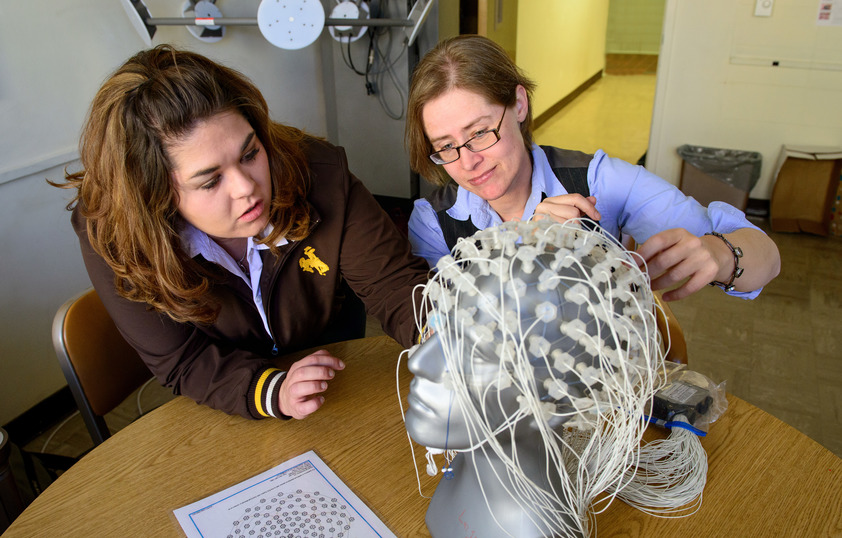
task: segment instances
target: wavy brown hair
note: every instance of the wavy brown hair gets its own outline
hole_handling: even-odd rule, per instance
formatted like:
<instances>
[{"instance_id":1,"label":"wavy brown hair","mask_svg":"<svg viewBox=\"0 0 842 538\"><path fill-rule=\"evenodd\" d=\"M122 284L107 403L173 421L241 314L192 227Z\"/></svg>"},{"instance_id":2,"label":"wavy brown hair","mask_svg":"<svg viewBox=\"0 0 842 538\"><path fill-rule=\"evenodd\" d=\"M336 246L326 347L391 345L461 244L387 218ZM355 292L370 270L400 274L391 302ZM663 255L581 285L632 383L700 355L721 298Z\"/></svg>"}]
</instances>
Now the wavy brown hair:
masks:
<instances>
[{"instance_id":1,"label":"wavy brown hair","mask_svg":"<svg viewBox=\"0 0 842 538\"><path fill-rule=\"evenodd\" d=\"M180 244L179 229L182 222L177 209L178 198L171 174L173 164L167 152L167 142L186 136L202 121L220 113L234 111L246 118L267 151L273 191L268 217L274 231L260 241L272 248L281 236L295 241L308 235L310 206L305 197L309 187L309 170L303 147L309 138L298 129L271 122L266 101L258 89L244 75L200 55L163 45L135 54L106 80L92 101L80 142L81 171L67 174L59 187L78 189L67 209L77 208L87 220L87 234L93 248L114 271L116 292L128 300L142 302L180 322L212 323L220 310L210 290L218 273L205 269L189 257Z\"/></svg>"},{"instance_id":2,"label":"wavy brown hair","mask_svg":"<svg viewBox=\"0 0 842 538\"><path fill-rule=\"evenodd\" d=\"M476 35L460 35L440 42L424 56L414 70L410 86L405 133L405 142L410 158L410 166L432 183L441 186L446 184L450 178L443 168L430 160L429 155L435 151L425 133L422 114L426 104L452 89L458 88L476 93L492 103L510 107L516 103L516 89L519 84L526 89L528 102L528 113L520 128L528 152L532 144L532 109L531 100L535 85L510 58L504 49L490 39Z\"/></svg>"}]
</instances>

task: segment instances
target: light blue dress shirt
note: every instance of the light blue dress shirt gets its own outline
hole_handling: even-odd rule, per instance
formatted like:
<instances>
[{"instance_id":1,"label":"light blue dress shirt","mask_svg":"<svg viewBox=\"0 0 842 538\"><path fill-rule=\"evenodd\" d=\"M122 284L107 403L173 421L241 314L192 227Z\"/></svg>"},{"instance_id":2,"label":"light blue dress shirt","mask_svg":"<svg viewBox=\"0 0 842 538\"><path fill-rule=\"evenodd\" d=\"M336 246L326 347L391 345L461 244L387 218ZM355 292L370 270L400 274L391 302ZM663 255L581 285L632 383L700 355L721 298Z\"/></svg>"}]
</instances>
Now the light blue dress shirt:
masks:
<instances>
[{"instance_id":1,"label":"light blue dress shirt","mask_svg":"<svg viewBox=\"0 0 842 538\"><path fill-rule=\"evenodd\" d=\"M683 228L697 236L714 231L724 234L743 228L758 228L748 221L743 212L724 202L713 202L706 208L671 184L642 167L607 155L599 149L589 164L587 178L590 194L596 198L596 207L602 217L599 224L608 233L619 239L621 232L634 238L639 245L657 233L674 228ZM414 208L409 220L409 236L413 253L426 259L432 268L442 256L450 253L443 236L435 211L427 200L422 198L415 201ZM521 221L532 217L543 196L552 197L568 193L554 174L545 153L536 145L532 146L533 163L532 188ZM477 228L483 229L501 224L502 220L485 200L459 186L455 204L446 213L458 220L466 220L470 217ZM761 292L761 288L750 292L728 292L734 296L752 300Z\"/></svg>"},{"instance_id":2,"label":"light blue dress shirt","mask_svg":"<svg viewBox=\"0 0 842 538\"><path fill-rule=\"evenodd\" d=\"M256 243L252 237L247 238L247 247L245 259L248 261L249 273L245 273L238 264L219 244L214 241L205 233L186 221L182 221L182 227L179 232L183 247L190 257L201 255L208 261L218 264L234 275L240 277L249 287L252 291L252 299L260 315L267 333L272 338L272 334L269 328L267 315L263 306L262 294L259 284L263 266L262 259L258 251L270 248L264 244ZM264 231L264 237L272 232L273 228L270 223ZM284 237L277 242L277 246L282 246L288 242Z\"/></svg>"}]
</instances>

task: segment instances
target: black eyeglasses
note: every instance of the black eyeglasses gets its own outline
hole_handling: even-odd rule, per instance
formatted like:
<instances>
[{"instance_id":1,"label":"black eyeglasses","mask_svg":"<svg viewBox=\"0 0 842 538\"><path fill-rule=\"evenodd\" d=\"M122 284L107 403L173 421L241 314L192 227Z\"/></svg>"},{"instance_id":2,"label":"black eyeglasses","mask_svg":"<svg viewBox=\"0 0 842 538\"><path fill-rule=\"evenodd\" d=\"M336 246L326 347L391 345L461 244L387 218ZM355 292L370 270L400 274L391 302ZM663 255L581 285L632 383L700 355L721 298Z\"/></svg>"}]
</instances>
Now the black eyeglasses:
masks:
<instances>
[{"instance_id":1,"label":"black eyeglasses","mask_svg":"<svg viewBox=\"0 0 842 538\"><path fill-rule=\"evenodd\" d=\"M433 153L429 157L435 163L441 165L452 163L460 158L460 148L464 147L470 151L476 153L488 149L497 143L500 139L499 131L504 117L506 109L504 108L503 114L496 128L487 130L481 130L463 144L455 147L449 147Z\"/></svg>"}]
</instances>

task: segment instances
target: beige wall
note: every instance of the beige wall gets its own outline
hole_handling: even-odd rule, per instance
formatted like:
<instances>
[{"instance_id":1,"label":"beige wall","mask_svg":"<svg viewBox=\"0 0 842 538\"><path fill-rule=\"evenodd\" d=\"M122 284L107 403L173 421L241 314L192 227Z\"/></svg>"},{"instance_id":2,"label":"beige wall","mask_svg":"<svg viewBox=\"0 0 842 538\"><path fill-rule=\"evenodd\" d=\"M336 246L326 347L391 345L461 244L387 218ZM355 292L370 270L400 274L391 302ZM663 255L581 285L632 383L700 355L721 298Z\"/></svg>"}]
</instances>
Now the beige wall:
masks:
<instances>
[{"instance_id":1,"label":"beige wall","mask_svg":"<svg viewBox=\"0 0 842 538\"><path fill-rule=\"evenodd\" d=\"M761 152L763 159L762 176L750 196L762 199L771 198L772 171L782 144L842 145L842 26L815 26L819 3L812 0L775 0L772 17L753 17L755 0L710 0L703 2L668 0L665 14L664 45L660 60L647 167L663 178L678 183L681 161L675 152L682 143ZM779 67L771 66L773 59L782 63Z\"/></svg>"},{"instance_id":2,"label":"beige wall","mask_svg":"<svg viewBox=\"0 0 842 538\"><path fill-rule=\"evenodd\" d=\"M606 52L610 54L659 54L664 11L666 0L610 0L607 29Z\"/></svg>"},{"instance_id":3,"label":"beige wall","mask_svg":"<svg viewBox=\"0 0 842 538\"><path fill-rule=\"evenodd\" d=\"M459 0L438 0L438 11L437 32L439 40L442 39L455 36L459 34Z\"/></svg>"},{"instance_id":4,"label":"beige wall","mask_svg":"<svg viewBox=\"0 0 842 538\"><path fill-rule=\"evenodd\" d=\"M538 85L533 104L533 117L537 117L573 91L581 84L604 68L605 62L606 23L608 15L608 0L521 0L518 6L517 62Z\"/></svg>"},{"instance_id":5,"label":"beige wall","mask_svg":"<svg viewBox=\"0 0 842 538\"><path fill-rule=\"evenodd\" d=\"M518 17L518 0L478 0L478 34L486 36L501 45L513 59L517 59Z\"/></svg>"}]
</instances>

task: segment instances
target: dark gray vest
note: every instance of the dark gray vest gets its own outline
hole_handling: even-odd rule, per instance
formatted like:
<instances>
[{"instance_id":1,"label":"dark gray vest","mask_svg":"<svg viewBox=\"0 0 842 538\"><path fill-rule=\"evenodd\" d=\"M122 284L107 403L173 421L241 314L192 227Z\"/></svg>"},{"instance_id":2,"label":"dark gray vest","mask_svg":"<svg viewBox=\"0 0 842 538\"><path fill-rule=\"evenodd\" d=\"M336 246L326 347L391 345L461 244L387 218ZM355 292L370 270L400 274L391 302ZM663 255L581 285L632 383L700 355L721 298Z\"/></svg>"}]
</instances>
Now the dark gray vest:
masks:
<instances>
[{"instance_id":1,"label":"dark gray vest","mask_svg":"<svg viewBox=\"0 0 842 538\"><path fill-rule=\"evenodd\" d=\"M550 165L556 177L565 189L571 194L578 193L585 197L589 196L589 189L587 181L587 174L588 166L594 155L572 150L565 150L549 146L540 146L547 156ZM470 218L464 221L453 219L447 212L456 202L458 185L451 179L446 185L437 189L426 198L436 213L448 249L452 250L459 238L469 236L479 231Z\"/></svg>"}]
</instances>

